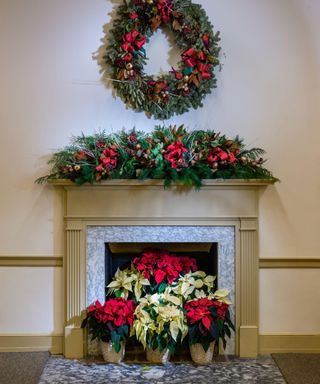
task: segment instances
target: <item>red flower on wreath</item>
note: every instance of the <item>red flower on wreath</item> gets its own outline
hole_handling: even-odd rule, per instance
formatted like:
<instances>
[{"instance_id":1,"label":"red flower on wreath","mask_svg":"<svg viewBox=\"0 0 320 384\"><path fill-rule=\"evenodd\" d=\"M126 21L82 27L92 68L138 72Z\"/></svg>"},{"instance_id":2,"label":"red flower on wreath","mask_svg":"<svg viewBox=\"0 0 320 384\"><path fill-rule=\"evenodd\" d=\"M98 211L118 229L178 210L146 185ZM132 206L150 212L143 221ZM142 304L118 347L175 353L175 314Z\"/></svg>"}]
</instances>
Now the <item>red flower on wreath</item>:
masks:
<instances>
[{"instance_id":1,"label":"red flower on wreath","mask_svg":"<svg viewBox=\"0 0 320 384\"><path fill-rule=\"evenodd\" d=\"M129 18L132 20L135 20L139 17L137 13L136 12L132 12L129 14Z\"/></svg>"},{"instance_id":2,"label":"red flower on wreath","mask_svg":"<svg viewBox=\"0 0 320 384\"><path fill-rule=\"evenodd\" d=\"M210 35L207 34L203 35L202 39L205 46L208 47L209 45L209 36Z\"/></svg>"},{"instance_id":3,"label":"red flower on wreath","mask_svg":"<svg viewBox=\"0 0 320 384\"><path fill-rule=\"evenodd\" d=\"M164 156L166 160L170 162L172 168L177 169L184 167L187 165L185 160L184 155L187 151L182 142L176 142L174 143L173 143L167 147L166 152Z\"/></svg>"},{"instance_id":4,"label":"red flower on wreath","mask_svg":"<svg viewBox=\"0 0 320 384\"><path fill-rule=\"evenodd\" d=\"M137 50L141 50L146 41L146 39L139 31L135 30L132 31L122 36L123 43L121 47L126 52L132 53Z\"/></svg>"},{"instance_id":5,"label":"red flower on wreath","mask_svg":"<svg viewBox=\"0 0 320 384\"><path fill-rule=\"evenodd\" d=\"M172 12L172 0L158 0L158 2L157 6L159 13L160 11L161 18L164 23L168 23L170 21L170 17Z\"/></svg>"},{"instance_id":6,"label":"red flower on wreath","mask_svg":"<svg viewBox=\"0 0 320 384\"><path fill-rule=\"evenodd\" d=\"M210 67L211 69L211 64L207 62L207 58L206 54L202 51L197 52L194 48L191 48L183 52L181 56L184 63L187 67L192 68L196 68L199 72L200 73L202 78L205 79L209 79L211 78Z\"/></svg>"}]
</instances>

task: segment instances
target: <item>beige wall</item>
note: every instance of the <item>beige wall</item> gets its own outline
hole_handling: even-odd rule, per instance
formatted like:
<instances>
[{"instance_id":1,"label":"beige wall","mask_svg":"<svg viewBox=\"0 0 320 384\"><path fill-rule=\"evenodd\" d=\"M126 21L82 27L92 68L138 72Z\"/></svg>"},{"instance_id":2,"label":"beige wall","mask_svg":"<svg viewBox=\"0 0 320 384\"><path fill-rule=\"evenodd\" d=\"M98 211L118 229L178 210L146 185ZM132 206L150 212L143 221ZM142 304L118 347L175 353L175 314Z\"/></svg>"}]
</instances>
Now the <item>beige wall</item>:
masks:
<instances>
[{"instance_id":1,"label":"beige wall","mask_svg":"<svg viewBox=\"0 0 320 384\"><path fill-rule=\"evenodd\" d=\"M0 80L0 118L1 140L0 162L1 186L0 215L0 256L58 256L63 254L61 195L51 188L34 185L33 180L47 171L45 163L51 151L65 145L72 134L89 133L100 129L117 130L123 127L150 130L155 122L129 110L99 82L99 68L91 56L100 48L104 24L110 22L110 12L114 6L113 0L56 0L52 1L30 0L0 0L0 45L1 49ZM263 192L261 202L260 251L262 257L320 258L320 238L320 181L319 172L320 110L318 106L320 94L320 28L317 18L320 11L320 2L315 0L200 0L212 22L221 31L223 52L225 56L223 70L219 75L218 89L206 98L203 108L170 120L171 123L187 123L190 128L212 128L232 136L240 134L250 146L262 146L268 151L268 165L283 182ZM0 334L33 333L58 334L62 332L62 269L0 268L0 306L10 312L11 316L0 312ZM312 271L292 270L261 270L260 298L261 331L265 333L320 333L318 285L320 269ZM163 37L157 36L157 49L152 46L148 51L155 59L148 69L157 71L157 62L167 69L166 56L167 49ZM305 304L307 316L303 319L297 315L296 297ZM36 311L30 310L38 307L40 301L43 315L43 322Z\"/></svg>"}]
</instances>

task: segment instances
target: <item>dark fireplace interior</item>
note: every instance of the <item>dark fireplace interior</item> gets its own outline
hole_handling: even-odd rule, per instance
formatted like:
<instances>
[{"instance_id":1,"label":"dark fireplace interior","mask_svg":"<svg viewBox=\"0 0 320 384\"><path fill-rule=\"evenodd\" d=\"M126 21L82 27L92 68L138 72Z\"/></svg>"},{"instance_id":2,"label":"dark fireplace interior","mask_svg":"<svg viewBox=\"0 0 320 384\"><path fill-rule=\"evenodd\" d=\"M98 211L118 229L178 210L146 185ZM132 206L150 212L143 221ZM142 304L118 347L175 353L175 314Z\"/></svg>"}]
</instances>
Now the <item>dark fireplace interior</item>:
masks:
<instances>
[{"instance_id":1,"label":"dark fireplace interior","mask_svg":"<svg viewBox=\"0 0 320 384\"><path fill-rule=\"evenodd\" d=\"M218 266L217 243L167 243L117 243L113 242L105 244L105 279L106 285L111 281L113 276L118 268L123 269L129 267L134 258L140 255L144 252L152 250L165 250L175 254L178 256L187 256L195 258L197 262L198 269L204 271L208 274L213 275L218 277ZM215 283L217 287L217 279Z\"/></svg>"}]
</instances>

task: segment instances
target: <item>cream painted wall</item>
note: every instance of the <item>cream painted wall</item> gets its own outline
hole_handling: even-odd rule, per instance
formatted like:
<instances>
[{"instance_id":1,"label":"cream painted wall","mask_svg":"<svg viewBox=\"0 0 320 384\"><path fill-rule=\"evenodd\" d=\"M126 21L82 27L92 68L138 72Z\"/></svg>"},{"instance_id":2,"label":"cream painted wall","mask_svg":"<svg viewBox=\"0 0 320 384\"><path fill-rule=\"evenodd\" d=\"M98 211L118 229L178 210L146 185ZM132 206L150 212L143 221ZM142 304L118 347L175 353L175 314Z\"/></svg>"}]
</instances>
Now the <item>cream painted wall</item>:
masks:
<instances>
[{"instance_id":1,"label":"cream painted wall","mask_svg":"<svg viewBox=\"0 0 320 384\"><path fill-rule=\"evenodd\" d=\"M0 336L4 334L26 334L61 335L63 332L63 300L63 292L62 287L63 285L62 268L36 268L30 267L26 268L6 267L7 268L0 268L1 313L0 320Z\"/></svg>"},{"instance_id":2,"label":"cream painted wall","mask_svg":"<svg viewBox=\"0 0 320 384\"><path fill-rule=\"evenodd\" d=\"M47 171L45 162L53 150L65 145L72 134L89 133L100 129L117 130L123 127L150 130L155 122L124 107L100 82L98 65L92 57L102 44L103 25L110 22L110 13L116 6L116 0L56 0L52 1L30 0L0 0L0 46L1 50L0 93L0 173L2 177L0 211L0 255L63 255L61 195L51 188L34 185L33 181ZM260 257L319 257L320 241L318 230L320 223L320 188L318 143L320 139L320 111L318 104L320 93L320 27L316 16L320 14L320 2L316 0L202 0L197 2L202 4L216 28L221 30L224 68L218 75L218 89L205 99L204 108L170 120L168 123L187 123L190 128L212 128L232 136L240 134L250 146L262 146L268 151L268 165L283 182L264 191L261 200ZM31 270L1 268L0 307L6 305L16 322L0 313L0 333L39 332L59 333L62 327L60 313L61 281L52 277L53 270L33 269L34 276L30 277ZM302 322L295 315L297 309L289 302L292 298L288 287L295 286L298 277L302 285L314 300L318 298L313 279L320 276L319 270L306 273L290 270L281 271L278 280L271 271L261 271L261 325L263 331L320 332L320 322ZM57 319L41 326L32 315L26 320L22 307L17 304L21 298L18 281L24 284L24 301L31 308L38 306L38 297L33 293L39 289L48 294L42 308L49 318L58 309ZM155 56L154 65L158 62L166 70L167 46L163 37L157 36L157 50L153 44L148 51ZM271 299L276 292L282 292L287 325L278 322L272 313L280 306ZM310 318L319 319L319 307L307 302ZM159 71L151 65L150 70ZM43 280L48 273L51 277Z\"/></svg>"}]
</instances>

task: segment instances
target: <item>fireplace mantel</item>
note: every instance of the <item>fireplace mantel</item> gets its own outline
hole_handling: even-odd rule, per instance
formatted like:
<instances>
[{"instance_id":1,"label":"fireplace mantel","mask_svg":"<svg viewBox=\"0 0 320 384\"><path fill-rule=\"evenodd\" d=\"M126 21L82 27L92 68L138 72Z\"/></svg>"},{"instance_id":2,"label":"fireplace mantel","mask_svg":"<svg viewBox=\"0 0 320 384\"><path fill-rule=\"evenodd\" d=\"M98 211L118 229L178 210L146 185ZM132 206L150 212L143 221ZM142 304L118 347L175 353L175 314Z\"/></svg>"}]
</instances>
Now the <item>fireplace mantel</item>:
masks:
<instances>
[{"instance_id":1,"label":"fireplace mantel","mask_svg":"<svg viewBox=\"0 0 320 384\"><path fill-rule=\"evenodd\" d=\"M66 230L64 263L65 275L65 332L64 355L69 358L81 358L85 353L85 341L83 331L80 326L82 316L86 307L86 235L88 226L115 226L119 225L140 226L154 225L191 226L233 226L235 231L235 278L236 294L235 298L236 318L236 353L242 357L256 357L258 352L258 258L258 238L259 198L261 191L274 182L267 180L206 180L199 191L176 186L164 190L163 181L155 180L140 181L136 180L112 180L90 185L78 186L67 180L50 181L53 186L64 189L65 232Z\"/></svg>"}]
</instances>

